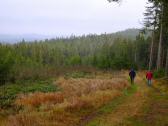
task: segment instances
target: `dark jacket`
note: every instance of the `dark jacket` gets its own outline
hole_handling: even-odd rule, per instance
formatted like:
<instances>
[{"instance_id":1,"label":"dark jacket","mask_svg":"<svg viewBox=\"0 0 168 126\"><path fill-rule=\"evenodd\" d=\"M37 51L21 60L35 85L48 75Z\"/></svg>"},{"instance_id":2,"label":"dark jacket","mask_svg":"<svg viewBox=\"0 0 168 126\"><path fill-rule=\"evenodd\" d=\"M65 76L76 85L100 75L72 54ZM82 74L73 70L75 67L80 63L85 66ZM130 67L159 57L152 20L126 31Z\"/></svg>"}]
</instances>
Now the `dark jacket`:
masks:
<instances>
[{"instance_id":1,"label":"dark jacket","mask_svg":"<svg viewBox=\"0 0 168 126\"><path fill-rule=\"evenodd\" d=\"M133 70L132 69L129 73L130 78L135 78L136 76L136 72Z\"/></svg>"}]
</instances>

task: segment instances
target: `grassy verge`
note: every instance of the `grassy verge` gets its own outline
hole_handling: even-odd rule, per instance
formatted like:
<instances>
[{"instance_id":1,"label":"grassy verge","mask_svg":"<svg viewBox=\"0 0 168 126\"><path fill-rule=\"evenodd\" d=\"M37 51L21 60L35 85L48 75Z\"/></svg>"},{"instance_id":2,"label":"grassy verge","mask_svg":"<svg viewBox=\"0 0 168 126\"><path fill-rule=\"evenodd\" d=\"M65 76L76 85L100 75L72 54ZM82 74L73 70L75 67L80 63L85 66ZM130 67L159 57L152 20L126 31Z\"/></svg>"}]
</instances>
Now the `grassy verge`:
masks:
<instances>
[{"instance_id":1,"label":"grassy verge","mask_svg":"<svg viewBox=\"0 0 168 126\"><path fill-rule=\"evenodd\" d=\"M99 111L101 114L107 114L112 111L120 104L124 102L125 99L126 101L126 97L128 97L134 94L137 90L137 86L136 85L132 85L130 88L126 89L123 91L123 95L122 96L115 99L113 101L106 105L102 107Z\"/></svg>"},{"instance_id":2,"label":"grassy verge","mask_svg":"<svg viewBox=\"0 0 168 126\"><path fill-rule=\"evenodd\" d=\"M115 108L126 100L126 98L131 96L137 91L137 87L136 85L132 85L132 86L127 89L126 88L123 92L123 95L119 97L118 97L109 103L102 107L97 111L98 114L95 119L88 121L90 122L86 125L89 126L100 126L100 121L98 120L102 117L100 116L104 116L110 113L114 110L115 110Z\"/></svg>"},{"instance_id":3,"label":"grassy verge","mask_svg":"<svg viewBox=\"0 0 168 126\"><path fill-rule=\"evenodd\" d=\"M128 121L131 126L150 126L148 125L157 126L167 126L168 124L168 94L167 90L168 88L167 81L163 80L157 80L153 85L153 87L150 87L147 96L147 102L143 105L142 112L137 116L128 118Z\"/></svg>"}]
</instances>

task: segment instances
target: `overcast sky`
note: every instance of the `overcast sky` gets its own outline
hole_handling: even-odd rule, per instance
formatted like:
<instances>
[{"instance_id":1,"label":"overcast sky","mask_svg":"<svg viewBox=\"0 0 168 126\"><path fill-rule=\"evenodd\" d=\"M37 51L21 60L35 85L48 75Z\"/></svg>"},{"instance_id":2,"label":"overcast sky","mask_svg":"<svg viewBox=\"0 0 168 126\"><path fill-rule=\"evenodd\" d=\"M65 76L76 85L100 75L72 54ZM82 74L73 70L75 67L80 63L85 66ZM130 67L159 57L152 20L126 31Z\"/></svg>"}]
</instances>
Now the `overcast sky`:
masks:
<instances>
[{"instance_id":1,"label":"overcast sky","mask_svg":"<svg viewBox=\"0 0 168 126\"><path fill-rule=\"evenodd\" d=\"M123 2L119 4L115 3L108 3L107 0L0 0L0 34L32 34L55 35L57 36L64 35L62 36L74 34L77 35L93 33L99 34L102 33L109 33L118 31L123 30L129 28L138 28L142 27L143 14L147 0L123 0Z\"/></svg>"}]
</instances>

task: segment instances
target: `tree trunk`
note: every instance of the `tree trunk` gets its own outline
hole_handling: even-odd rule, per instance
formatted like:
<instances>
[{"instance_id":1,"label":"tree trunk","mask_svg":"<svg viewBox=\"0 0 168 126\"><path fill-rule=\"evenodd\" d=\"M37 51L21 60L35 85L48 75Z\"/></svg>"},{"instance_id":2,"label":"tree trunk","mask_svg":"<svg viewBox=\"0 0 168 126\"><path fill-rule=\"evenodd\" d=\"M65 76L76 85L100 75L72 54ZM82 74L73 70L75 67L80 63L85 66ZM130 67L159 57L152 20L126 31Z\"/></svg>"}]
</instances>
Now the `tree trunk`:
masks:
<instances>
[{"instance_id":1,"label":"tree trunk","mask_svg":"<svg viewBox=\"0 0 168 126\"><path fill-rule=\"evenodd\" d=\"M151 70L153 64L152 60L153 62L153 52L154 42L154 38L155 26L154 29L152 32L152 41L150 50L150 54L149 65L149 70Z\"/></svg>"},{"instance_id":2,"label":"tree trunk","mask_svg":"<svg viewBox=\"0 0 168 126\"><path fill-rule=\"evenodd\" d=\"M134 48L135 49L134 52L134 63L137 64L137 41L135 41Z\"/></svg>"},{"instance_id":3,"label":"tree trunk","mask_svg":"<svg viewBox=\"0 0 168 126\"><path fill-rule=\"evenodd\" d=\"M160 33L160 37L158 49L157 62L157 70L161 69L161 64L162 50L162 44L163 30L163 25L162 21L163 15L163 4L162 7L162 15L161 20L160 24L161 22Z\"/></svg>"},{"instance_id":4,"label":"tree trunk","mask_svg":"<svg viewBox=\"0 0 168 126\"><path fill-rule=\"evenodd\" d=\"M168 75L168 48L167 51L166 60L166 64L165 71L167 77Z\"/></svg>"},{"instance_id":5,"label":"tree trunk","mask_svg":"<svg viewBox=\"0 0 168 126\"><path fill-rule=\"evenodd\" d=\"M137 63L137 53L135 52L134 58L134 62Z\"/></svg>"}]
</instances>

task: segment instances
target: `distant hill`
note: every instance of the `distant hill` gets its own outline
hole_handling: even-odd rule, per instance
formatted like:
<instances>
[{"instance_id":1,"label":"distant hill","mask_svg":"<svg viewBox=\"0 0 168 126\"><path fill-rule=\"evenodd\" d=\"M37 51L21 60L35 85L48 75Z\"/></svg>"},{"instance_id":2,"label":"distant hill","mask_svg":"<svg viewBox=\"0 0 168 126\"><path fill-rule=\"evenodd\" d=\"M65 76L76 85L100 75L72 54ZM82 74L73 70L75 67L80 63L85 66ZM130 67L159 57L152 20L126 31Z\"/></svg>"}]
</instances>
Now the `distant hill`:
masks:
<instances>
[{"instance_id":1,"label":"distant hill","mask_svg":"<svg viewBox=\"0 0 168 126\"><path fill-rule=\"evenodd\" d=\"M49 38L53 38L50 36L41 35L35 34L31 34L17 35L12 35L4 34L0 34L0 42L7 43L14 43L22 41L24 38L25 41L29 41L42 40Z\"/></svg>"},{"instance_id":2,"label":"distant hill","mask_svg":"<svg viewBox=\"0 0 168 126\"><path fill-rule=\"evenodd\" d=\"M51 36L41 35L36 34L32 34L16 35L0 34L0 42L9 43L14 43L22 41L24 39L25 41L29 41L29 42L31 41L40 40L51 39L55 37ZM132 40L136 39L136 37L139 33L139 29L126 29L128 30L121 31L114 33L108 34L106 35L110 35L114 37L114 38L121 37L129 39L134 39Z\"/></svg>"},{"instance_id":3,"label":"distant hill","mask_svg":"<svg viewBox=\"0 0 168 126\"><path fill-rule=\"evenodd\" d=\"M132 39L136 39L136 36L139 34L140 30L141 29L126 29L128 30L120 31L113 34L116 36L123 36L121 37Z\"/></svg>"}]
</instances>

